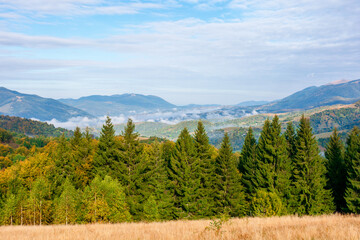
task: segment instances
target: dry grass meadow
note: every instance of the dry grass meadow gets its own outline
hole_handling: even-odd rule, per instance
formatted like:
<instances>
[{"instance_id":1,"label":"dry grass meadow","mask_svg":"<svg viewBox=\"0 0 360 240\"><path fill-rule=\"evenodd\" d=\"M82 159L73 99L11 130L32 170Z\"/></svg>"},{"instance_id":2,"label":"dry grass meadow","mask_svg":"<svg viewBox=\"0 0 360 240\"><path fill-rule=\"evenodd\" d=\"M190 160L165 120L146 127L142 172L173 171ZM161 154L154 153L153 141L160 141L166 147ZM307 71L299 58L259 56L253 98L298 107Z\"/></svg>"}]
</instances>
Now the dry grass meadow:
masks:
<instances>
[{"instance_id":1,"label":"dry grass meadow","mask_svg":"<svg viewBox=\"0 0 360 240\"><path fill-rule=\"evenodd\" d=\"M169 239L179 240L222 239L295 239L337 239L356 240L360 239L360 216L349 215L345 216L339 215L329 215L331 216L303 217L296 217L292 216L265 218L252 218L232 219L222 224L219 230L214 225L214 221L205 220L191 221L174 221L158 223L135 223L113 224L74 225L70 226L57 225L47 226L4 226L0 227L0 240L20 239L22 240L33 239L47 239L51 240L64 239L95 239L99 240L106 239L152 239L156 240Z\"/></svg>"}]
</instances>

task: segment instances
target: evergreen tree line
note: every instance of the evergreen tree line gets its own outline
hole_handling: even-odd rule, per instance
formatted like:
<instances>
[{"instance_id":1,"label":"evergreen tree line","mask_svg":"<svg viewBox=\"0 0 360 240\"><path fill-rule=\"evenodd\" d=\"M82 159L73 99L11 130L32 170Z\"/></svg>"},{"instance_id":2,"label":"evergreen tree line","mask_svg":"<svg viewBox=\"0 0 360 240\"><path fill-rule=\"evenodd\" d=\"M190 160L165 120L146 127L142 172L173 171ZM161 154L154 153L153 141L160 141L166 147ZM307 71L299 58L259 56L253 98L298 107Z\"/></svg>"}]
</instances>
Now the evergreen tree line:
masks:
<instances>
[{"instance_id":1,"label":"evergreen tree line","mask_svg":"<svg viewBox=\"0 0 360 240\"><path fill-rule=\"evenodd\" d=\"M275 116L272 120L266 119L258 141L255 139L251 128L249 128L241 153L234 153L226 132L219 150L211 145L201 120L192 136L185 127L175 142L169 141L164 142L140 143L134 124L130 119L121 135L116 136L111 119L107 118L98 140L93 139L88 130L82 133L78 127L74 132L74 136L67 140L64 135L42 148L33 148L24 159L0 171L0 222L5 225L26 225L92 223L97 222L112 223L134 221L152 221L182 219L197 219L217 217L225 215L233 217L285 215L289 214L310 215L338 212L360 213L360 131L355 127L349 135L345 147L335 129L325 152L325 158L321 156L308 119L302 117L296 130L292 123L288 123L286 131L282 134L280 120Z\"/></svg>"}]
</instances>

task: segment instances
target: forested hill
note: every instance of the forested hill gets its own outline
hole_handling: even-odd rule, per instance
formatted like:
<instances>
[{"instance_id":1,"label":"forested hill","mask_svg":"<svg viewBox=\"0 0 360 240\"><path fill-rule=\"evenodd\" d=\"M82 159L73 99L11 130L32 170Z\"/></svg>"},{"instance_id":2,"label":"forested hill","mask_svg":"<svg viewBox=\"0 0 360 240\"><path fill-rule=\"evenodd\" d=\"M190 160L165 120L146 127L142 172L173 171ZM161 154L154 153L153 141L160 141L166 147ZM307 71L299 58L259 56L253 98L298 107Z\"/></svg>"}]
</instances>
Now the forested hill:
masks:
<instances>
[{"instance_id":1,"label":"forested hill","mask_svg":"<svg viewBox=\"0 0 360 240\"><path fill-rule=\"evenodd\" d=\"M73 132L66 129L60 128L56 128L54 125L43 122L28 119L19 117L15 117L0 115L0 128L13 132L30 136L58 137L63 134L67 136L71 136Z\"/></svg>"}]
</instances>

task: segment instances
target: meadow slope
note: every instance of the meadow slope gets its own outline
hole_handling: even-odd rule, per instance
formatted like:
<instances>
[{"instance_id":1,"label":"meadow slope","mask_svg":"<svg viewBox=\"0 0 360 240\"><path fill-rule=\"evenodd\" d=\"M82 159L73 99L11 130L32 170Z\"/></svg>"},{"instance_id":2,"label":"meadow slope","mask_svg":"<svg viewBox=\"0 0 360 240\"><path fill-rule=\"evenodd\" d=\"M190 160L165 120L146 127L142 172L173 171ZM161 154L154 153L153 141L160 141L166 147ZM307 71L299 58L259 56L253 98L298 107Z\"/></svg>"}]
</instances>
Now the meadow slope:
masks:
<instances>
[{"instance_id":1,"label":"meadow slope","mask_svg":"<svg viewBox=\"0 0 360 240\"><path fill-rule=\"evenodd\" d=\"M222 224L218 232L214 225L214 221L207 220L187 221L173 221L158 223L139 223L105 224L78 225L66 226L62 225L42 226L4 226L0 227L0 235L2 240L19 239L25 240L30 239L51 239L55 240L62 239L95 239L99 240L106 239L153 239L157 240L170 239L178 240L217 239L247 239L251 240L260 239L328 239L344 239L349 240L354 239L360 239L360 216L352 215L331 215L311 217L309 216L302 217L288 216L282 217L260 218L250 218L232 219Z\"/></svg>"}]
</instances>

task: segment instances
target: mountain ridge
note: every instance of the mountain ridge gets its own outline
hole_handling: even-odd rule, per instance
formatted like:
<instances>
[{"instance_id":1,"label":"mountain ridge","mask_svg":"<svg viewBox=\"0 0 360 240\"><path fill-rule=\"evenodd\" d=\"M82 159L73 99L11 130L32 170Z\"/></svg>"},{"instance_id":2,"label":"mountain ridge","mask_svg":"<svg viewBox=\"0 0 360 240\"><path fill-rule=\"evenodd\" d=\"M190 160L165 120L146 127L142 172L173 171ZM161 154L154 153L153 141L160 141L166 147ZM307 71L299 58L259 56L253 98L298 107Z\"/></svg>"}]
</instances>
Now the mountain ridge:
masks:
<instances>
[{"instance_id":1,"label":"mountain ridge","mask_svg":"<svg viewBox=\"0 0 360 240\"><path fill-rule=\"evenodd\" d=\"M6 115L20 117L37 119L43 121L47 121L51 120L55 118L59 121L66 121L71 118L78 117L93 117L93 116L82 110L69 106L51 98L44 98L34 94L26 94L11 90L4 87L0 87L0 115Z\"/></svg>"},{"instance_id":2,"label":"mountain ridge","mask_svg":"<svg viewBox=\"0 0 360 240\"><path fill-rule=\"evenodd\" d=\"M104 95L93 95L81 97L77 99L68 98L66 99L58 99L63 103L83 110L91 114L96 116L113 115L119 115L125 112L138 111L146 111L158 109L167 109L176 108L177 106L168 102L162 98L154 95L146 95L131 93L124 93L126 94Z\"/></svg>"},{"instance_id":3,"label":"mountain ridge","mask_svg":"<svg viewBox=\"0 0 360 240\"><path fill-rule=\"evenodd\" d=\"M331 84L331 83L319 86L311 86L304 89L296 92L282 99L270 103L262 106L260 109L271 112L282 112L311 109L322 106L326 106L338 104L350 104L360 100L360 79L349 81L343 82L339 82L335 84Z\"/></svg>"}]
</instances>

